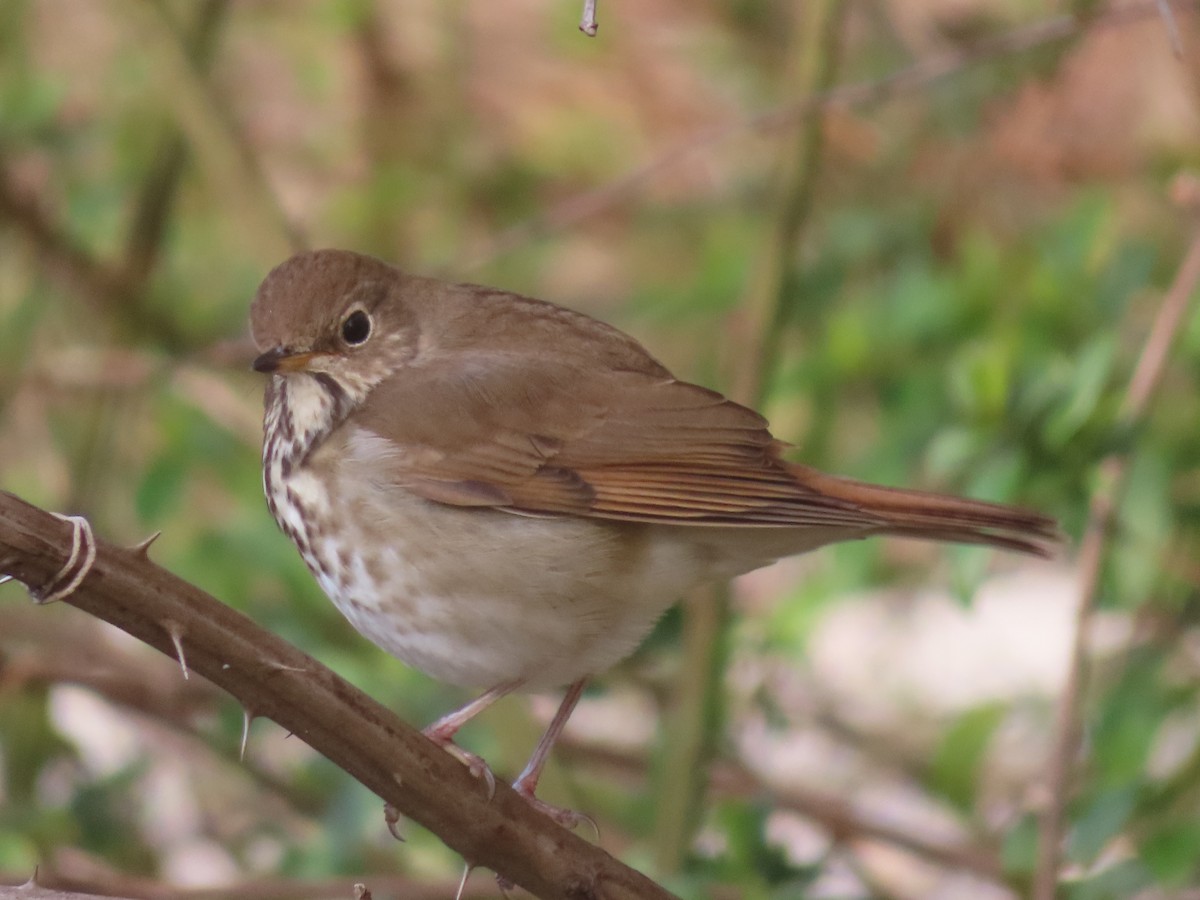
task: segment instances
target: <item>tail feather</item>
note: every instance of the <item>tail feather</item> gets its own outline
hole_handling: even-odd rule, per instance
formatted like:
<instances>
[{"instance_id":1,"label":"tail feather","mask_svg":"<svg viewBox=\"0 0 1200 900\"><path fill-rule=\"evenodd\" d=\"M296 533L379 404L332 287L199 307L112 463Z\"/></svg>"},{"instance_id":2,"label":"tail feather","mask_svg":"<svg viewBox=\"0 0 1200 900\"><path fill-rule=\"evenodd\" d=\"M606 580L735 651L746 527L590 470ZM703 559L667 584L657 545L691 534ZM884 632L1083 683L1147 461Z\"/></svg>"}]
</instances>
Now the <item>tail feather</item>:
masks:
<instances>
[{"instance_id":1,"label":"tail feather","mask_svg":"<svg viewBox=\"0 0 1200 900\"><path fill-rule=\"evenodd\" d=\"M1050 557L1061 538L1055 519L1031 510L937 493L891 488L827 474L803 465L788 463L788 469L801 484L821 494L855 506L880 520L875 533L950 542L988 545L1045 557Z\"/></svg>"}]
</instances>

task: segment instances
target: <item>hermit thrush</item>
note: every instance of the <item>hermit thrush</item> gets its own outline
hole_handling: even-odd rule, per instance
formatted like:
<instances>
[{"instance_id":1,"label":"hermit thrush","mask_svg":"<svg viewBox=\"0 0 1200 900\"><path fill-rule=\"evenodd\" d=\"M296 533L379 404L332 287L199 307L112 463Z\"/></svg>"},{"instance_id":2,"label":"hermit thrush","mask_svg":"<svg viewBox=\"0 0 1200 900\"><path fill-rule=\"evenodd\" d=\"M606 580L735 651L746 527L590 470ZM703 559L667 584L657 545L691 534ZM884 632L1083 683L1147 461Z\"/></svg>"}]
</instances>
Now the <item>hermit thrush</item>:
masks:
<instances>
[{"instance_id":1,"label":"hermit thrush","mask_svg":"<svg viewBox=\"0 0 1200 900\"><path fill-rule=\"evenodd\" d=\"M487 690L477 700L431 725L426 734L490 779L483 761L453 745L454 734L471 717L508 692L571 685L556 717L515 786L531 800L546 757L589 677L612 666L634 650L666 609L698 583L730 577L826 544L880 534L969 543L1040 553L1054 533L1054 522L1039 513L966 499L870 485L785 461L762 416L705 388L677 380L632 338L583 314L505 291L415 277L371 257L325 249L298 255L272 270L259 289L251 313L257 370L271 375L265 396L264 486L270 510L336 606L370 641L440 681Z\"/></svg>"}]
</instances>

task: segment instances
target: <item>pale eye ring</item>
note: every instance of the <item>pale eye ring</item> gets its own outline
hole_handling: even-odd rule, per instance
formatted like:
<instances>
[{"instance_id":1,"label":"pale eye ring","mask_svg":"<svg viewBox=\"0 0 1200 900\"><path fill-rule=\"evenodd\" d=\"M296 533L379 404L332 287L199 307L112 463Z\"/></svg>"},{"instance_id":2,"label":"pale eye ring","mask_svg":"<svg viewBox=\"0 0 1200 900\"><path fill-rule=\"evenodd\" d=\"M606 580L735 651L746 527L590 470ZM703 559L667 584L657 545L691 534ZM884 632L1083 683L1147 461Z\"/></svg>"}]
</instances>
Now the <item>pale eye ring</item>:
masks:
<instances>
[{"instance_id":1,"label":"pale eye ring","mask_svg":"<svg viewBox=\"0 0 1200 900\"><path fill-rule=\"evenodd\" d=\"M364 310L358 309L350 313L343 321L341 327L341 337L346 344L352 346L358 346L366 342L370 336L372 329L372 322L370 317Z\"/></svg>"}]
</instances>

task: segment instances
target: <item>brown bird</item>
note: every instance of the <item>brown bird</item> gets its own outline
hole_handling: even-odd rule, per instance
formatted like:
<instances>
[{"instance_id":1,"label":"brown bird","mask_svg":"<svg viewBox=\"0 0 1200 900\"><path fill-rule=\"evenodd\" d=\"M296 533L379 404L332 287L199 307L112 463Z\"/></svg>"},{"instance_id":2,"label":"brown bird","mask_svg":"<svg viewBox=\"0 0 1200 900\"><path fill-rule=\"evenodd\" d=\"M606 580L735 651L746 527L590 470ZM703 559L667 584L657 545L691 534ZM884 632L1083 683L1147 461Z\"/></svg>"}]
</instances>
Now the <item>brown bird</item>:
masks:
<instances>
[{"instance_id":1,"label":"brown bird","mask_svg":"<svg viewBox=\"0 0 1200 900\"><path fill-rule=\"evenodd\" d=\"M264 485L270 510L336 606L365 637L412 666L443 682L487 690L478 699L429 726L425 733L490 781L484 762L452 743L462 724L508 692L570 685L560 708L515 787L534 803L568 824L574 817L533 799L541 768L588 679L631 654L667 608L698 583L721 580L827 544L882 534L965 543L1043 554L1056 533L1053 520L1039 513L962 498L883 487L834 476L785 460L763 417L711 390L676 379L634 339L581 313L501 290L416 277L372 257L326 249L297 255L271 271L259 289L250 315L259 371L271 375L265 396Z\"/></svg>"}]
</instances>

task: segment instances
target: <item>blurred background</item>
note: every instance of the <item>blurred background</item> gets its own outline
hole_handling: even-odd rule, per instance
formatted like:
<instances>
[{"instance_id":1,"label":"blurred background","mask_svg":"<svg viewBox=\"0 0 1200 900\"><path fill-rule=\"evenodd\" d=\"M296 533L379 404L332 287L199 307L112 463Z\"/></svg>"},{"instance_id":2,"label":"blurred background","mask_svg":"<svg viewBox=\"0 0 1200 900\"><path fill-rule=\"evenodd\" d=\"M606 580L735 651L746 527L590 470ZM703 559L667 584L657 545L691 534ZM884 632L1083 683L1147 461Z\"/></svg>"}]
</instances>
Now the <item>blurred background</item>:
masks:
<instances>
[{"instance_id":1,"label":"blurred background","mask_svg":"<svg viewBox=\"0 0 1200 900\"><path fill-rule=\"evenodd\" d=\"M1150 2L1042 4L993 0L601 0L598 37L582 36L573 0L177 0L8 0L0 5L0 487L53 510L86 514L104 538L131 544L161 529L152 558L287 638L419 726L467 699L407 669L355 634L321 593L264 508L259 471L261 379L248 370L247 309L259 280L298 247L337 246L376 254L418 272L497 285L585 310L634 334L675 372L760 406L799 460L846 475L1031 505L1061 518L1069 547L1052 563L893 540L839 546L762 571L668 616L645 648L586 695L539 793L596 817L604 847L689 898L1007 898L1025 895L1036 863L1037 817L1054 794L1044 775L1076 622L1079 574L1073 562L1101 459L1118 453L1131 472L1087 627L1091 677L1079 701L1086 752L1071 774L1064 897L1194 897L1200 875L1200 318L1188 317L1146 421L1129 428L1120 403L1158 305L1196 228L1200 67L1194 6L1177 3L1172 24ZM238 704L144 646L64 604L35 609L12 583L0 589L0 884L26 881L136 897L347 897L358 880L380 897L452 897L462 861L411 822L401 846L385 831L380 800L269 721L254 722L243 761ZM518 773L558 697L505 699L461 736L501 775ZM488 873L474 873L467 896L498 896Z\"/></svg>"}]
</instances>

